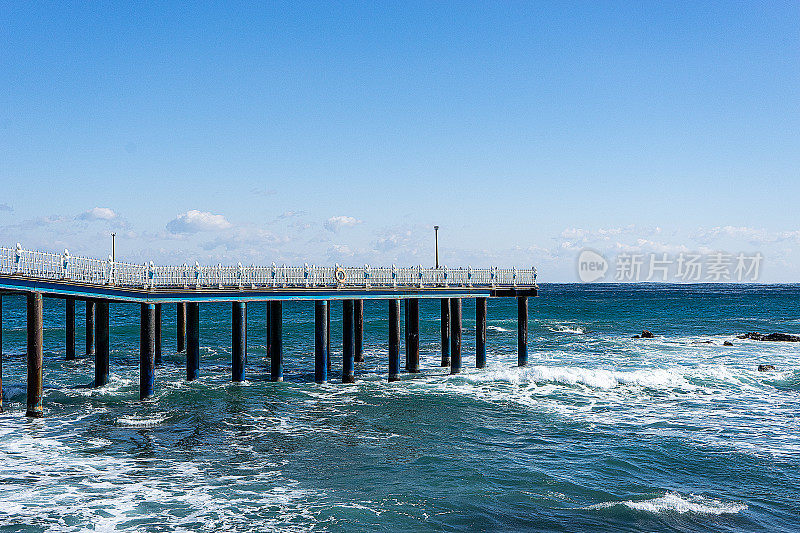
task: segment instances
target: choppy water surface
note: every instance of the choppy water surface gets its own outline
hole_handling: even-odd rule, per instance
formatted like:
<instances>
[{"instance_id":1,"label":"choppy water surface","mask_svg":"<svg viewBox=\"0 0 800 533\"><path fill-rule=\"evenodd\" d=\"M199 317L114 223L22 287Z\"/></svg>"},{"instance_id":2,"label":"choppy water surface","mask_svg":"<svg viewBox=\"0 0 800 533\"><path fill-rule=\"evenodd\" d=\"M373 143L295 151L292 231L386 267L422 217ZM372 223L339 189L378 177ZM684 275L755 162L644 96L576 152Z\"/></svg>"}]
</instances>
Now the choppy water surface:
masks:
<instances>
[{"instance_id":1,"label":"choppy water surface","mask_svg":"<svg viewBox=\"0 0 800 533\"><path fill-rule=\"evenodd\" d=\"M451 377L438 366L438 300L421 304L422 374L387 384L386 302L365 303L365 363L357 365L357 384L341 385L340 306L333 305L334 372L331 384L313 384L313 306L309 303L284 305L285 383L270 383L264 353L264 306L249 306L248 383L230 384L230 306L201 306L201 380L185 383L184 356L175 353L174 308L164 308L164 364L157 369L156 398L141 404L138 399L138 306L112 305L112 383L98 390L83 387L93 378L93 359L64 362L63 302L45 299L45 419L25 419L24 304L22 298L4 296L4 397L7 413L0 415L0 530L169 529L384 531L467 530L657 531L794 531L800 529L800 345L737 340L734 335L748 331L800 333L800 288L793 286L749 287L736 286L644 287L545 285L539 298L531 300L530 368L516 369L516 311L513 300L489 300L488 369L474 370L474 306L464 302L465 373ZM644 327L661 336L650 341L629 338ZM757 373L757 363L775 364L777 372Z\"/></svg>"}]
</instances>

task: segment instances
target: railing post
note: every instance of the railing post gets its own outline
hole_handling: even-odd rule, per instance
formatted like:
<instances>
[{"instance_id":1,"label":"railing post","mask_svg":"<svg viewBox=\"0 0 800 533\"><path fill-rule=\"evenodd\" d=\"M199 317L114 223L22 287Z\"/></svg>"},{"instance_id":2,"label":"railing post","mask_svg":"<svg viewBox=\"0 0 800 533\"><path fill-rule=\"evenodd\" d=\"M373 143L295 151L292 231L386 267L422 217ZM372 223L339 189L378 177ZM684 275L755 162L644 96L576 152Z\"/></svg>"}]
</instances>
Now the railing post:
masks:
<instances>
[{"instance_id":1,"label":"railing post","mask_svg":"<svg viewBox=\"0 0 800 533\"><path fill-rule=\"evenodd\" d=\"M23 268L22 259L23 251L20 243L17 243L15 250L15 257L16 269L15 269L18 274L22 274Z\"/></svg>"},{"instance_id":2,"label":"railing post","mask_svg":"<svg viewBox=\"0 0 800 533\"><path fill-rule=\"evenodd\" d=\"M70 279L69 265L70 267L70 255L68 249L65 249L64 253L62 256L62 275L63 279Z\"/></svg>"}]
</instances>

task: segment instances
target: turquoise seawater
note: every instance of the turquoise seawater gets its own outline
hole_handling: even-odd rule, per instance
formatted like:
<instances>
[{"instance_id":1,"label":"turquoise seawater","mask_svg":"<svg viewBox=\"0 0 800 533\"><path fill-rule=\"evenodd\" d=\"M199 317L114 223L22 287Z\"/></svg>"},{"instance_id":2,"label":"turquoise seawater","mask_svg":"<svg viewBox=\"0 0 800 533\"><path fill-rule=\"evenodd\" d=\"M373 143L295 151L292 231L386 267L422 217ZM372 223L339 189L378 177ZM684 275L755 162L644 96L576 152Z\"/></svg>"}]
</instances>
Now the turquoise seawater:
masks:
<instances>
[{"instance_id":1,"label":"turquoise seawater","mask_svg":"<svg viewBox=\"0 0 800 533\"><path fill-rule=\"evenodd\" d=\"M246 384L230 384L230 305L201 305L201 379L185 383L184 355L175 353L175 308L165 305L163 320L164 362L156 371L156 395L151 401L138 402L138 305L111 305L111 384L99 390L83 387L93 379L93 358L64 361L63 301L45 299L44 419L25 418L25 302L18 296L3 297L3 374L5 413L0 416L0 531L165 530L410 531L800 531L800 345L738 340L735 335L749 331L800 333L800 286L684 286L542 285L541 296L530 301L530 367L516 368L516 309L514 300L489 300L487 369L474 370L474 304L464 303L464 374L451 376L439 366L439 301L421 301L421 373L387 384L387 303L365 302L365 363L357 364L355 385L341 385L341 305L332 305L334 375L328 385L313 384L313 305L308 301L284 305L285 383L270 383L264 351L264 304L249 305L249 348ZM83 305L78 303L78 353L83 353ZM630 337L647 327L659 337L637 341ZM757 373L758 363L774 364L776 372Z\"/></svg>"}]
</instances>

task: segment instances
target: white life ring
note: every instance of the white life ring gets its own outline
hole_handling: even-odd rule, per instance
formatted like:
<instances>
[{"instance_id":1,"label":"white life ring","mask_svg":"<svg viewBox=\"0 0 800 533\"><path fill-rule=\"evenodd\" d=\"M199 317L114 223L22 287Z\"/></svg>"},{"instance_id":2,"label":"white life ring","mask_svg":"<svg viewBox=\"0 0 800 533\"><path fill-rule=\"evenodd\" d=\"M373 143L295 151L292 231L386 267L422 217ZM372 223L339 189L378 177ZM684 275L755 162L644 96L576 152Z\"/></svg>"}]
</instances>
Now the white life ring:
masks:
<instances>
[{"instance_id":1,"label":"white life ring","mask_svg":"<svg viewBox=\"0 0 800 533\"><path fill-rule=\"evenodd\" d=\"M347 280L347 275L344 269L340 267L338 267L335 271L335 277L338 283L343 283Z\"/></svg>"}]
</instances>

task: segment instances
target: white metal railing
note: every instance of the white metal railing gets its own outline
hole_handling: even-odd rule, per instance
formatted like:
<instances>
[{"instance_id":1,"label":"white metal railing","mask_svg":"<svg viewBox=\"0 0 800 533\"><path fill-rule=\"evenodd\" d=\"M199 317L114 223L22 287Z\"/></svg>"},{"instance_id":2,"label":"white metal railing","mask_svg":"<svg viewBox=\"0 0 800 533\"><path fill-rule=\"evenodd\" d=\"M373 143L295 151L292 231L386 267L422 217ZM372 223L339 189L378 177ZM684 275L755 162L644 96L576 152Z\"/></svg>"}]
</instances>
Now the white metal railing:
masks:
<instances>
[{"instance_id":1,"label":"white metal railing","mask_svg":"<svg viewBox=\"0 0 800 533\"><path fill-rule=\"evenodd\" d=\"M304 265L300 267L283 265L260 266L239 264L235 266L203 266L196 262L192 265L170 266L158 266L153 263L136 264L82 257L70 255L68 249L62 254L25 250L19 244L14 248L0 247L0 275L14 275L51 280L68 280L88 284L150 289L161 288L192 288L196 289L223 288L253 289L260 288L414 288L437 287L490 287L495 288L532 287L536 286L536 269L502 269L495 267L482 269L442 267L438 268L410 267L356 267Z\"/></svg>"}]
</instances>

